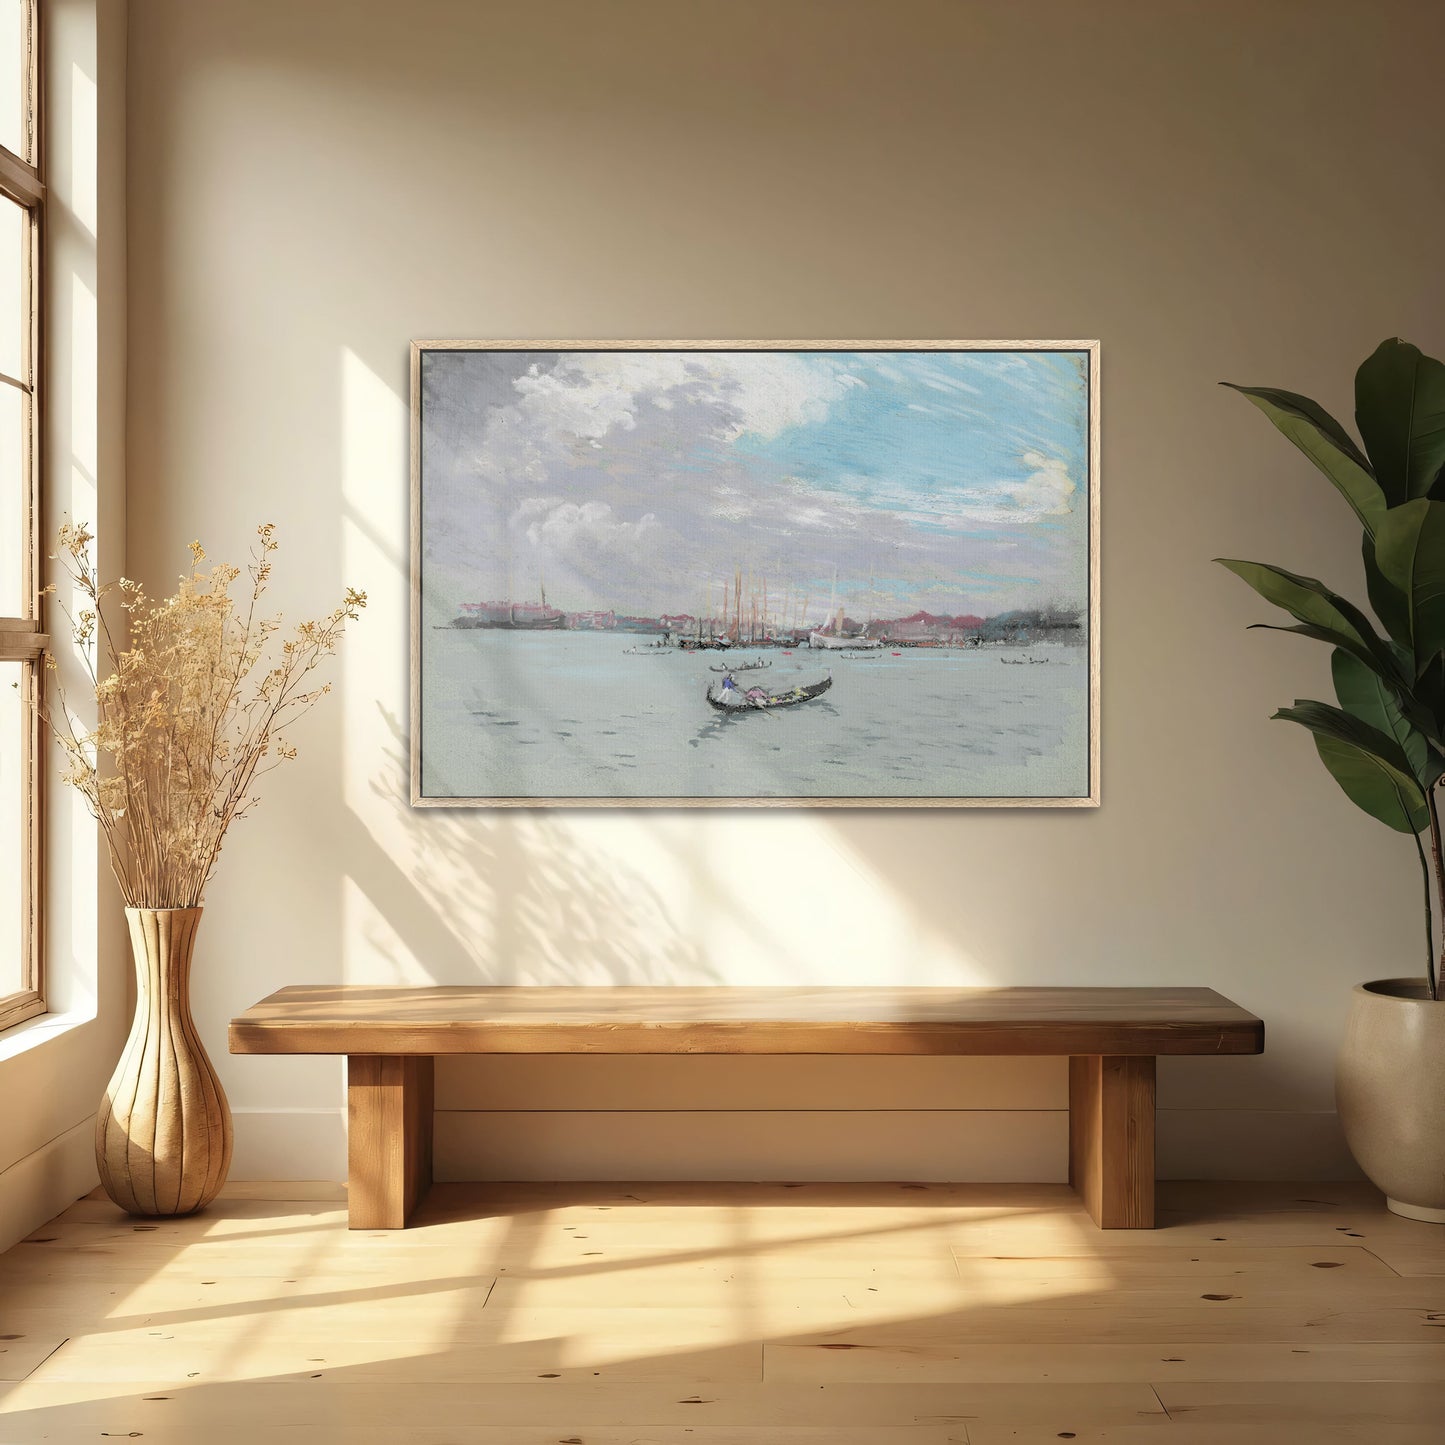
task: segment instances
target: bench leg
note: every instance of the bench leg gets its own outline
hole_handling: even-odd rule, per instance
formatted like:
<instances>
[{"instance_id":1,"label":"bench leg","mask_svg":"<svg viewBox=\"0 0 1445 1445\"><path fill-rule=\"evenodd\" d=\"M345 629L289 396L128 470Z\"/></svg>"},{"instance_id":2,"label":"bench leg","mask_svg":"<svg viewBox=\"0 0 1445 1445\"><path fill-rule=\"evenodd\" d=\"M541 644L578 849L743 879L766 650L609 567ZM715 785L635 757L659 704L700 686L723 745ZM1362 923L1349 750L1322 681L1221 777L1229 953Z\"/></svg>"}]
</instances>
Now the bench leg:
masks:
<instances>
[{"instance_id":1,"label":"bench leg","mask_svg":"<svg viewBox=\"0 0 1445 1445\"><path fill-rule=\"evenodd\" d=\"M348 1057L348 1172L349 1228L354 1229L401 1229L432 1183L433 1078L435 1061L429 1056L352 1055Z\"/></svg>"},{"instance_id":2,"label":"bench leg","mask_svg":"<svg viewBox=\"0 0 1445 1445\"><path fill-rule=\"evenodd\" d=\"M1070 1130L1069 1180L1098 1226L1103 1229L1153 1228L1155 1208L1155 1104L1156 1062L1153 1056L1075 1056L1070 1059L1069 1098Z\"/></svg>"}]
</instances>

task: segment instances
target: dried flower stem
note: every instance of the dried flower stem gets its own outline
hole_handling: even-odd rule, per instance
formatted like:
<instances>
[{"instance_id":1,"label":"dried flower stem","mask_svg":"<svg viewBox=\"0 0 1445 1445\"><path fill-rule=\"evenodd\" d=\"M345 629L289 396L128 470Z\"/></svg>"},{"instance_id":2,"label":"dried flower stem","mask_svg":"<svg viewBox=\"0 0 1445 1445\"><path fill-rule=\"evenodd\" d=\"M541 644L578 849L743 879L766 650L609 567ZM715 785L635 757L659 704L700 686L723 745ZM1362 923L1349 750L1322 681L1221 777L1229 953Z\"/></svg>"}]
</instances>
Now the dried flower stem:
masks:
<instances>
[{"instance_id":1,"label":"dried flower stem","mask_svg":"<svg viewBox=\"0 0 1445 1445\"><path fill-rule=\"evenodd\" d=\"M67 758L62 778L82 794L106 839L115 875L128 906L158 908L198 907L230 825L255 806L257 778L297 754L283 730L330 690L330 683L308 687L309 676L335 651L348 621L358 619L366 594L348 588L341 605L322 619L301 623L274 648L281 619L261 614L276 545L272 524L260 526L249 568L250 594L240 612L230 591L242 570L222 563L201 571L207 554L194 542L190 566L172 596L154 601L132 580L102 583L90 556L91 533L82 525L64 525L54 555L85 602L76 615L66 614L94 691L97 713L94 729L77 729L61 693L58 708L46 708L45 719ZM109 597L127 614L126 641L118 644L105 613ZM107 672L100 677L95 656L102 649Z\"/></svg>"}]
</instances>

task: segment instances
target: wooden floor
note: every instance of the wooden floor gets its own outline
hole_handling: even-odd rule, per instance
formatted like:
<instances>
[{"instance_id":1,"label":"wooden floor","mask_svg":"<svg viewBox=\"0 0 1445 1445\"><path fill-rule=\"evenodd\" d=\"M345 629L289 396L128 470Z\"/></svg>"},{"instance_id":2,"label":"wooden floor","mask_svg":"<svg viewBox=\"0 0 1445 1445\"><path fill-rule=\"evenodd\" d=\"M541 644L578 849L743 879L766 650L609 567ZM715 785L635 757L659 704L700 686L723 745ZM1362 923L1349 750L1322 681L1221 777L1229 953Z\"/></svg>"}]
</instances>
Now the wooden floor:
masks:
<instances>
[{"instance_id":1,"label":"wooden floor","mask_svg":"<svg viewBox=\"0 0 1445 1445\"><path fill-rule=\"evenodd\" d=\"M0 1258L0 1443L142 1441L147 1445L227 1445L264 1439L284 1445L772 1445L995 1445L1069 1440L1141 1445L1440 1445L1445 1408L1445 1228L1397 1219L1362 1185L1162 1185L1158 1231L1099 1234L1064 1186L770 1185L438 1185L409 1232L348 1233L343 1195L336 1186L236 1186L202 1216L163 1224L130 1220L103 1199L87 1198Z\"/></svg>"}]
</instances>

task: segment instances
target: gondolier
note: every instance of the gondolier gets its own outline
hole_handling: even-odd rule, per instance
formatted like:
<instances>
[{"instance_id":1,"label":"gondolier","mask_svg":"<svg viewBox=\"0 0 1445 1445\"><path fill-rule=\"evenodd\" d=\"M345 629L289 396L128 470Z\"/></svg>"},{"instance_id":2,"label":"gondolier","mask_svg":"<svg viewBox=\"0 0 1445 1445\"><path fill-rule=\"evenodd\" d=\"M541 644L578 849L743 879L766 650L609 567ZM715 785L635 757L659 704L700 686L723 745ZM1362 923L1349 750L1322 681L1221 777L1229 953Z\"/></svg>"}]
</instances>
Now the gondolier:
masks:
<instances>
[{"instance_id":1,"label":"gondolier","mask_svg":"<svg viewBox=\"0 0 1445 1445\"><path fill-rule=\"evenodd\" d=\"M753 687L744 692L729 673L719 683L708 687L705 697L711 706L721 711L742 712L753 710L772 710L810 701L828 690L832 684L831 674L816 682L770 692L760 687Z\"/></svg>"}]
</instances>

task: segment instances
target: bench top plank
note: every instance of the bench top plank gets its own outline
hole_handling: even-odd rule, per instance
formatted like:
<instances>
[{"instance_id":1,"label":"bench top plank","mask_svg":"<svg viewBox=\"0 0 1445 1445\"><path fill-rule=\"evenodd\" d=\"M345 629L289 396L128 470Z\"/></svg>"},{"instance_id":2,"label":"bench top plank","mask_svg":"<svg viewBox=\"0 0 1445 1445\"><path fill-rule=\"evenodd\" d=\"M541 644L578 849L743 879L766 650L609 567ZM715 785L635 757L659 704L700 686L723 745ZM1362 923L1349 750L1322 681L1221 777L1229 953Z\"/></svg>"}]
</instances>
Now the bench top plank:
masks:
<instances>
[{"instance_id":1,"label":"bench top plank","mask_svg":"<svg viewBox=\"0 0 1445 1445\"><path fill-rule=\"evenodd\" d=\"M491 1053L554 1054L1121 1055L1254 1054L1263 1050L1263 1022L1211 989L1107 987L956 988L754 987L396 987L305 985L282 988L231 1021L230 1052L238 1054L406 1054Z\"/></svg>"}]
</instances>

